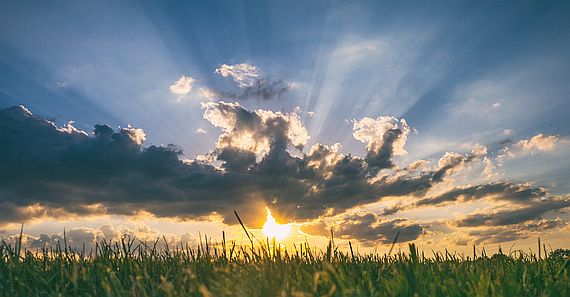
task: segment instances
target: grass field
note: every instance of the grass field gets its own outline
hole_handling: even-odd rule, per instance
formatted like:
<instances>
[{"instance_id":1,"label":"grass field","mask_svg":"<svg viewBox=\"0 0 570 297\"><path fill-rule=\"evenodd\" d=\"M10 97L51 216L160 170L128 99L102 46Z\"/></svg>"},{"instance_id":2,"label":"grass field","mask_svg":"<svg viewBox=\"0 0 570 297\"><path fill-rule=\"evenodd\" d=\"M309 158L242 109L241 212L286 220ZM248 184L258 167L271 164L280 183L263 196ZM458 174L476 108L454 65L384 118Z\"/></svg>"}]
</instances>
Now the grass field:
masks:
<instances>
[{"instance_id":1,"label":"grass field","mask_svg":"<svg viewBox=\"0 0 570 297\"><path fill-rule=\"evenodd\" d=\"M224 243L213 244L206 241L195 247L167 247L159 249L159 241L149 244L126 238L119 242L104 242L96 245L95 251L88 254L69 248L64 244L34 252L21 250L19 243L12 245L5 242L0 246L0 296L570 296L570 263L564 250L555 252L546 257L515 252L510 255L497 254L490 257L479 255L467 257L450 254L432 253L428 256L410 244L409 251L388 255L357 255L352 249L342 252L331 243L322 252L309 248L308 244L297 245L287 250L282 249L269 242L262 243L253 241L254 245L244 246Z\"/></svg>"}]
</instances>

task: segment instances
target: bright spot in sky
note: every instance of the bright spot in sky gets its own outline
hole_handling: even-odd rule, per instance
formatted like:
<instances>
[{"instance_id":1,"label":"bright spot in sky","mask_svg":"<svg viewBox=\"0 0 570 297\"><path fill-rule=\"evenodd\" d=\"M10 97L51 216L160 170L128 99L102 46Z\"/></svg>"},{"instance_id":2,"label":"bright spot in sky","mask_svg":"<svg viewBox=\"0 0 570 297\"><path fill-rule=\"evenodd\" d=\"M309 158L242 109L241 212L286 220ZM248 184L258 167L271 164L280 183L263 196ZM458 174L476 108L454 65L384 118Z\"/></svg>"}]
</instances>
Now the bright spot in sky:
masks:
<instances>
[{"instance_id":1,"label":"bright spot in sky","mask_svg":"<svg viewBox=\"0 0 570 297\"><path fill-rule=\"evenodd\" d=\"M292 226L288 224L281 224L277 223L275 219L272 215L270 209L266 206L267 216L266 221L263 226L262 230L262 234L270 238L274 238L279 241L282 241L290 235L292 230Z\"/></svg>"}]
</instances>

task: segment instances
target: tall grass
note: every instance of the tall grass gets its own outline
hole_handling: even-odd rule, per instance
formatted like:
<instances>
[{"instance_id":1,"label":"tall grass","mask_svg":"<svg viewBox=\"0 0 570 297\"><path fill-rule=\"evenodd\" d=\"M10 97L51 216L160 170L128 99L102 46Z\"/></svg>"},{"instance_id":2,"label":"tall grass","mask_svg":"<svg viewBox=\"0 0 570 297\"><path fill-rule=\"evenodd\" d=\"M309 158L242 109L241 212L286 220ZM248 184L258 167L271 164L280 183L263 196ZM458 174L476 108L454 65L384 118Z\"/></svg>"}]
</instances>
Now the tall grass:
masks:
<instances>
[{"instance_id":1,"label":"tall grass","mask_svg":"<svg viewBox=\"0 0 570 297\"><path fill-rule=\"evenodd\" d=\"M21 242L11 245L3 241L0 247L0 296L545 296L570 296L570 261L562 255L543 257L518 252L508 255L500 253L489 257L484 254L464 257L448 253L433 253L428 257L413 244L409 244L409 251L391 255L367 254L361 255L352 250L344 252L335 247L332 240L325 250L316 250L305 243L286 250L271 241L260 242L253 238L248 246L238 245L234 242L213 243L206 238L196 247L182 246L158 248L161 240L148 244L126 236L120 241L98 243L92 252L68 247L65 241L57 246L35 251L21 250Z\"/></svg>"}]
</instances>

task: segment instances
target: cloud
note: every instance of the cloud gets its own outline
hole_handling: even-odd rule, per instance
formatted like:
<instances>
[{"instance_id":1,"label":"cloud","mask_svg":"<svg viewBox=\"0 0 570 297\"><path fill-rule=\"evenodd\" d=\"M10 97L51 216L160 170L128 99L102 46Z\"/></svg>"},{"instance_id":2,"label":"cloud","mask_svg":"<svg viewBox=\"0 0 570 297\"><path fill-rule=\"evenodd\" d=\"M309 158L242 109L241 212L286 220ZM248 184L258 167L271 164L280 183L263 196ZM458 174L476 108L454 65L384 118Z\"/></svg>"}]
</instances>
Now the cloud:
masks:
<instances>
[{"instance_id":1,"label":"cloud","mask_svg":"<svg viewBox=\"0 0 570 297\"><path fill-rule=\"evenodd\" d=\"M201 87L198 89L197 96L200 100L208 101L231 99L244 99L255 98L267 100L278 97L296 87L296 83L288 83L281 80L275 80L268 76L262 74L261 70L257 67L253 65L245 63L231 65L223 64L216 69L215 73L224 78L231 78L235 85L236 90L220 90L207 87ZM190 93L194 87L195 79L189 76L183 75L169 87L171 93L177 96L177 102L181 101L184 96Z\"/></svg>"},{"instance_id":2,"label":"cloud","mask_svg":"<svg viewBox=\"0 0 570 297\"><path fill-rule=\"evenodd\" d=\"M510 140L506 140L501 143L505 146L497 157L497 161L501 163L507 158L513 159L531 154L535 152L546 152L555 150L558 145L561 141L560 137L556 135L546 135L541 133L534 136L529 139L524 139L520 140L513 144L512 145Z\"/></svg>"},{"instance_id":3,"label":"cloud","mask_svg":"<svg viewBox=\"0 0 570 297\"><path fill-rule=\"evenodd\" d=\"M462 241L463 245L470 245L491 244L519 240L543 235L547 232L553 232L562 231L562 228L568 225L567 221L564 221L559 218L554 219L543 219L531 220L521 224L516 225L498 226L494 226L483 228L471 228L466 232L461 232L458 239Z\"/></svg>"},{"instance_id":4,"label":"cloud","mask_svg":"<svg viewBox=\"0 0 570 297\"><path fill-rule=\"evenodd\" d=\"M451 174L455 171L459 171L467 164L472 162L478 158L483 157L487 152L486 147L476 146L471 153L467 154L462 154L454 152L446 152L438 161L438 166L435 171L433 178L437 181L441 181L443 177Z\"/></svg>"},{"instance_id":5,"label":"cloud","mask_svg":"<svg viewBox=\"0 0 570 297\"><path fill-rule=\"evenodd\" d=\"M239 93L229 91L213 90L209 90L209 97L216 97L220 99L244 99L255 98L267 100L280 96L296 86L292 83L287 83L281 80L273 80L271 77L263 75L260 69L253 65L245 63L240 64L230 65L224 64L215 70L215 73L225 78L228 77L232 79L240 91Z\"/></svg>"},{"instance_id":6,"label":"cloud","mask_svg":"<svg viewBox=\"0 0 570 297\"><path fill-rule=\"evenodd\" d=\"M532 137L531 139L527 140L521 140L516 143L515 147L520 149L524 151L549 151L554 149L556 144L559 140L558 136L554 135L545 135L541 133Z\"/></svg>"},{"instance_id":7,"label":"cloud","mask_svg":"<svg viewBox=\"0 0 570 297\"><path fill-rule=\"evenodd\" d=\"M215 70L215 73L220 75L223 77L231 77L236 84L241 88L246 88L254 86L257 82L260 75L260 70L256 66L245 63L240 64L230 65L224 64Z\"/></svg>"},{"instance_id":8,"label":"cloud","mask_svg":"<svg viewBox=\"0 0 570 297\"><path fill-rule=\"evenodd\" d=\"M406 154L404 148L410 129L408 125L404 119L399 120L393 117L379 117L375 119L367 117L362 119L353 121L353 134L354 138L366 144L367 153L365 160L370 167L378 170L393 167L392 158L393 155L402 155Z\"/></svg>"},{"instance_id":9,"label":"cloud","mask_svg":"<svg viewBox=\"0 0 570 297\"><path fill-rule=\"evenodd\" d=\"M460 219L457 220L453 223L459 227L497 226L502 226L518 224L533 220L540 219L542 215L548 212L562 209L570 206L570 200L563 198L552 198L538 201L534 201L524 206L513 209L512 208L499 210L491 212L469 214Z\"/></svg>"},{"instance_id":10,"label":"cloud","mask_svg":"<svg viewBox=\"0 0 570 297\"><path fill-rule=\"evenodd\" d=\"M73 246L80 246L85 243L86 244L92 245L100 239L101 239L103 234L99 230L92 228L82 227L78 227L67 231L66 236L69 244Z\"/></svg>"},{"instance_id":11,"label":"cloud","mask_svg":"<svg viewBox=\"0 0 570 297\"><path fill-rule=\"evenodd\" d=\"M169 88L172 94L179 96L182 96L187 94L191 92L193 85L193 84L195 80L191 77L182 75L179 79L172 84Z\"/></svg>"},{"instance_id":12,"label":"cloud","mask_svg":"<svg viewBox=\"0 0 570 297\"><path fill-rule=\"evenodd\" d=\"M427 196L430 190L469 163L483 158L487 148L478 146L469 154L445 153L433 167L425 160L413 161L409 166L397 167L392 156L405 153L404 146L410 129L405 121L387 117L354 122L355 137L366 144L366 157L341 154L341 145L314 144L305 151L309 137L298 112L275 112L261 109L249 110L237 103L208 102L202 104L205 119L221 131L214 149L204 158L182 159L182 150L174 145L145 147L145 132L133 127L114 129L106 125L96 125L91 133L76 129L72 123L59 127L19 106L0 110L0 224L20 222L51 217L61 218L107 214L132 215L145 211L159 217L186 219L206 219L214 213L221 216L227 224L235 224L233 209L237 210L248 225L259 227L263 222L265 205L276 209L291 221L310 222L320 218L342 215L348 210L380 201L386 197L403 196L416 199L421 205L438 205L488 197L515 205L519 209L538 206L543 196L551 199L545 189L507 182L456 188L438 196ZM343 236L366 240L388 241L392 230L406 230L413 239L422 228L408 220L375 217L373 223L367 218L350 217L352 224L336 227ZM481 219L483 225L500 221L502 210ZM552 204L549 209L560 209L568 206L566 202ZM477 218L465 217L462 224L467 226ZM367 234L363 228L372 228L377 235ZM536 218L521 211L518 216Z\"/></svg>"},{"instance_id":13,"label":"cloud","mask_svg":"<svg viewBox=\"0 0 570 297\"><path fill-rule=\"evenodd\" d=\"M198 91L198 97L202 100L207 101L211 101L215 99L217 95L216 92L211 90L207 88L200 88Z\"/></svg>"},{"instance_id":14,"label":"cloud","mask_svg":"<svg viewBox=\"0 0 570 297\"><path fill-rule=\"evenodd\" d=\"M352 239L356 238L364 244L370 246L380 243L387 244L393 242L398 233L398 242L406 242L415 240L422 234L424 230L422 226L407 219L385 219L373 213L365 213L363 214L355 214L343 217L339 223L328 226L323 222L319 222L309 223L301 226L302 231L313 235L330 236L330 231L332 228L334 236L343 239Z\"/></svg>"},{"instance_id":15,"label":"cloud","mask_svg":"<svg viewBox=\"0 0 570 297\"><path fill-rule=\"evenodd\" d=\"M447 192L434 197L426 198L420 200L415 203L415 206L438 205L457 201L460 199L466 201L491 197L501 200L507 200L516 203L523 203L528 201L540 199L547 194L546 190L542 188L533 187L527 184L518 184L499 182L473 186L455 188Z\"/></svg>"},{"instance_id":16,"label":"cloud","mask_svg":"<svg viewBox=\"0 0 570 297\"><path fill-rule=\"evenodd\" d=\"M236 103L228 103L223 102L210 102L201 104L204 110L204 118L216 127L220 128L225 132L219 136L216 148L221 150L227 147L231 147L253 152L259 155L266 155L270 150L272 145L282 148L286 148L289 144L295 148L300 149L306 144L309 138L307 131L303 125L297 113L289 113L275 112L264 110L248 111Z\"/></svg>"},{"instance_id":17,"label":"cloud","mask_svg":"<svg viewBox=\"0 0 570 297\"><path fill-rule=\"evenodd\" d=\"M398 205L386 208L383 214L393 214L401 211L420 207L448 205L459 202L463 203L469 201L484 199L492 199L498 201L506 201L511 203L520 205L539 200L543 198L548 194L545 188L535 187L529 184L520 184L508 182L496 182L492 183L478 185L457 187L435 196L422 198L409 205Z\"/></svg>"},{"instance_id":18,"label":"cloud","mask_svg":"<svg viewBox=\"0 0 570 297\"><path fill-rule=\"evenodd\" d=\"M157 230L143 224L131 224L127 225L119 224L105 224L98 227L77 227L65 230L59 233L51 234L42 233L36 236L24 233L22 236L22 244L23 248L33 250L45 248L53 248L59 246L63 249L65 244L70 249L80 252L84 251L88 253L94 252L96 244L105 241L108 243L113 242L119 242L122 240L131 240L135 239L135 246L140 242L154 242L159 239L157 246L160 249L165 247L165 241L171 247L182 245L195 246L197 238L194 234L187 232L179 235L167 234L162 234ZM19 234L2 238L8 242L13 244L19 240Z\"/></svg>"}]
</instances>

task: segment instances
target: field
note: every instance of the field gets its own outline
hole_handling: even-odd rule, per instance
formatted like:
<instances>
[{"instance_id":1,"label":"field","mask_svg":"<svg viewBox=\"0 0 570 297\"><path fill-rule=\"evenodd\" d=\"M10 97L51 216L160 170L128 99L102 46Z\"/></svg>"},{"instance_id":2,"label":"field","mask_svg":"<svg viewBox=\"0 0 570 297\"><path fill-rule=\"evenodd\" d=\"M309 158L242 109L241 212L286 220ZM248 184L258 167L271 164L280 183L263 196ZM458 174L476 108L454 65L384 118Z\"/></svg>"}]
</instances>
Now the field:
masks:
<instances>
[{"instance_id":1,"label":"field","mask_svg":"<svg viewBox=\"0 0 570 297\"><path fill-rule=\"evenodd\" d=\"M64 244L34 252L21 250L21 243L12 245L5 242L0 246L0 296L570 296L570 262L567 251L560 250L542 258L518 251L510 254L498 254L488 257L484 254L467 257L450 254L433 253L429 256L410 243L409 251L388 255L358 255L352 249L342 252L331 243L323 251L317 251L304 244L285 250L269 242L262 243L253 241L253 245L241 246L225 243L213 244L206 241L195 247L159 247L160 241L148 244L126 238L119 242L104 242L97 244L94 252L88 254L69 248Z\"/></svg>"}]
</instances>

